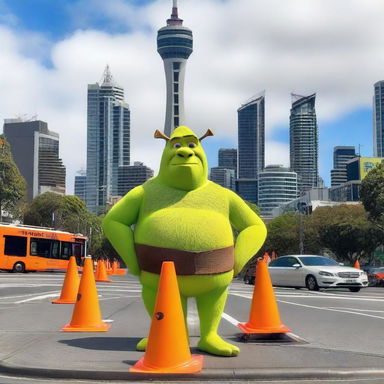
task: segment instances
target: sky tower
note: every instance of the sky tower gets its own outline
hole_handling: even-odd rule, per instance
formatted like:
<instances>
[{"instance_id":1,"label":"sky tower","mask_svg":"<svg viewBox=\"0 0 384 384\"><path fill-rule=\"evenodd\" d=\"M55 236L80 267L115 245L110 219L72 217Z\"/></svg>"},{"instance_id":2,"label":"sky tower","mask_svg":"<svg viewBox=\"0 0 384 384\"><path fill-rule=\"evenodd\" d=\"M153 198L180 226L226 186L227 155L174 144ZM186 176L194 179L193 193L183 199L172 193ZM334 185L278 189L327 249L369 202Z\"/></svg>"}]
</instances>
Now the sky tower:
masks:
<instances>
[{"instance_id":1,"label":"sky tower","mask_svg":"<svg viewBox=\"0 0 384 384\"><path fill-rule=\"evenodd\" d=\"M166 113L164 133L169 137L177 125L185 125L184 108L184 83L186 62L193 50L193 42L192 31L182 25L183 21L178 16L177 0L173 0L173 5L171 18L167 20L167 25L158 31L157 42L157 49L164 62L164 66L166 78L167 97L166 106Z\"/></svg>"}]
</instances>

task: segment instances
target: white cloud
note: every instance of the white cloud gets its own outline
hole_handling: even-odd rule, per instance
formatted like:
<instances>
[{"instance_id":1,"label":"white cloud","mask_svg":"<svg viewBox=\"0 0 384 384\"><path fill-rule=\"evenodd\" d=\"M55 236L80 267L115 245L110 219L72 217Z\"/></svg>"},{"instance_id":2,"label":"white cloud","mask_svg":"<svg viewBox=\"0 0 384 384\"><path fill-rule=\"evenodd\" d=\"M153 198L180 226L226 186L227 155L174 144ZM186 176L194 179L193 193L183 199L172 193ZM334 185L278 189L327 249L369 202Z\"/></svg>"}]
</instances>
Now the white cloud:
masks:
<instances>
[{"instance_id":1,"label":"white cloud","mask_svg":"<svg viewBox=\"0 0 384 384\"><path fill-rule=\"evenodd\" d=\"M371 106L373 83L383 77L384 61L382 18L384 7L382 0L289 0L226 0L179 0L179 15L194 34L194 51L187 64L185 91L187 123L200 134L210 127L215 130L216 138L231 139L237 135L237 108L250 97L266 89L267 163L288 164L288 145L271 141L275 130L282 125L288 126L291 91L303 94L317 93L318 122L332 120L353 109ZM170 15L171 0L160 0L143 7L133 6L129 1L80 1L73 10L74 22L83 25L93 17L101 16L112 24L129 27L129 33L113 34L93 29L80 29L58 42L50 43L42 35L21 33L9 26L0 27L1 54L0 59L0 85L3 91L0 119L26 114L38 114L39 118L48 122L50 129L61 134L61 155L67 168L68 190L73 191L73 178L76 171L85 166L86 152L86 85L100 80L104 67L108 63L117 82L125 88L126 99L131 109L132 143L132 160L139 160L156 169L163 146L152 138L154 130L163 128L165 109L165 82L162 61L156 51L156 32ZM43 65L48 50L52 68Z\"/></svg>"}]
</instances>

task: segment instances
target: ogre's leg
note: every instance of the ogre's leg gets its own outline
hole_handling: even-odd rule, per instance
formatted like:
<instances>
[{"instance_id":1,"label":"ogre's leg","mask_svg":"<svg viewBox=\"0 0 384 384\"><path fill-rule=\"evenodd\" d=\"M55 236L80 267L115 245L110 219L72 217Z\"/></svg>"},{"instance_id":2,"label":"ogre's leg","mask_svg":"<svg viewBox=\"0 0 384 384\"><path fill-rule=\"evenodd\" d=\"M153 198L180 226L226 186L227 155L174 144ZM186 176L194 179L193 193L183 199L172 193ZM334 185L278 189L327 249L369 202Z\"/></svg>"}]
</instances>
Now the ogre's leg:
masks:
<instances>
[{"instance_id":1,"label":"ogre's leg","mask_svg":"<svg viewBox=\"0 0 384 384\"><path fill-rule=\"evenodd\" d=\"M217 333L218 328L227 297L228 287L224 287L202 294L196 297L197 306L200 320L200 327L201 337L197 348L212 354L222 356L234 356L238 355L240 351L238 347L224 341Z\"/></svg>"},{"instance_id":2,"label":"ogre's leg","mask_svg":"<svg viewBox=\"0 0 384 384\"><path fill-rule=\"evenodd\" d=\"M145 286L143 284L142 293L142 297L147 311L150 317L152 318L155 307L157 294L157 290L155 290L151 287ZM136 350L141 351L145 351L148 339L149 338L144 338L140 340L136 346ZM181 301L184 314L185 321L186 321L187 311L187 298L182 296L181 297Z\"/></svg>"}]
</instances>

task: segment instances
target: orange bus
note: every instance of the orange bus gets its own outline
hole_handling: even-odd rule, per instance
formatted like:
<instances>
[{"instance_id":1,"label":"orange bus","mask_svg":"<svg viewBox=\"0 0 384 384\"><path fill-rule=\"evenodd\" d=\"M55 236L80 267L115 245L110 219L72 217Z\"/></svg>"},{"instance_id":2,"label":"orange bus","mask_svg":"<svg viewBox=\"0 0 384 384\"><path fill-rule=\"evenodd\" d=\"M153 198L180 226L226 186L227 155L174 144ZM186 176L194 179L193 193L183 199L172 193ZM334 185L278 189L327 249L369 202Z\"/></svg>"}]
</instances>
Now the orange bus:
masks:
<instances>
[{"instance_id":1,"label":"orange bus","mask_svg":"<svg viewBox=\"0 0 384 384\"><path fill-rule=\"evenodd\" d=\"M49 269L66 269L70 255L75 255L79 265L86 251L86 247L87 237L80 234L73 234L68 232L58 231L49 228L9 224L0 224L0 269L5 270L22 273L28 271L41 271Z\"/></svg>"}]
</instances>

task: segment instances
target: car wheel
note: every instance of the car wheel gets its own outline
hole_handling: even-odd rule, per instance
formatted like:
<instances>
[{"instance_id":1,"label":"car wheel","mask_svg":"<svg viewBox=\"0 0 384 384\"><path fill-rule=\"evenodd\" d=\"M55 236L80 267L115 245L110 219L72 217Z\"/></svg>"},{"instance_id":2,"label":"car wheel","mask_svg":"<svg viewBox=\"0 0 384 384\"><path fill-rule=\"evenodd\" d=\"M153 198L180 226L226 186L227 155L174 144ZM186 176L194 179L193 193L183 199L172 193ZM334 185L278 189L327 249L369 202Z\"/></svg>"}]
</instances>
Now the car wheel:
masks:
<instances>
[{"instance_id":1,"label":"car wheel","mask_svg":"<svg viewBox=\"0 0 384 384\"><path fill-rule=\"evenodd\" d=\"M18 273L24 273L25 271L25 264L21 262L16 262L13 267L13 272Z\"/></svg>"},{"instance_id":2,"label":"car wheel","mask_svg":"<svg viewBox=\"0 0 384 384\"><path fill-rule=\"evenodd\" d=\"M255 278L252 278L250 281L250 283L251 285L255 285Z\"/></svg>"},{"instance_id":3,"label":"car wheel","mask_svg":"<svg viewBox=\"0 0 384 384\"><path fill-rule=\"evenodd\" d=\"M319 286L318 286L316 278L312 275L308 275L306 279L306 286L308 290L313 291L319 291Z\"/></svg>"},{"instance_id":4,"label":"car wheel","mask_svg":"<svg viewBox=\"0 0 384 384\"><path fill-rule=\"evenodd\" d=\"M352 292L359 292L361 288L359 287L352 287L348 289Z\"/></svg>"},{"instance_id":5,"label":"car wheel","mask_svg":"<svg viewBox=\"0 0 384 384\"><path fill-rule=\"evenodd\" d=\"M244 283L247 284L249 284L249 281L247 277L244 278Z\"/></svg>"}]
</instances>

